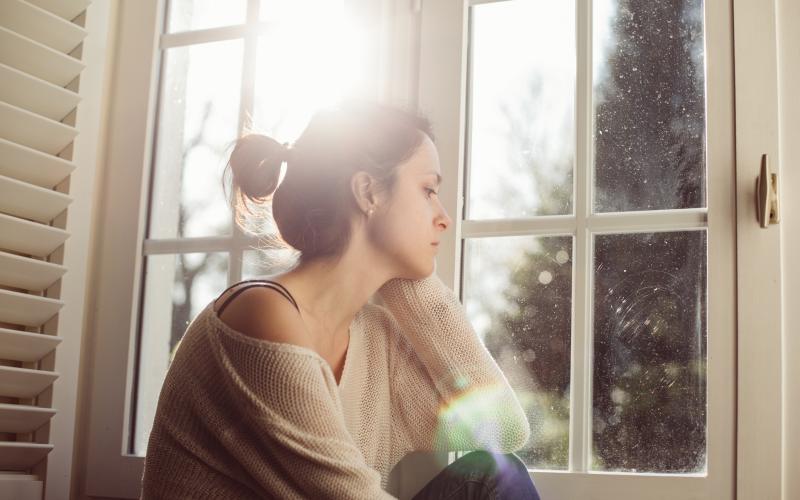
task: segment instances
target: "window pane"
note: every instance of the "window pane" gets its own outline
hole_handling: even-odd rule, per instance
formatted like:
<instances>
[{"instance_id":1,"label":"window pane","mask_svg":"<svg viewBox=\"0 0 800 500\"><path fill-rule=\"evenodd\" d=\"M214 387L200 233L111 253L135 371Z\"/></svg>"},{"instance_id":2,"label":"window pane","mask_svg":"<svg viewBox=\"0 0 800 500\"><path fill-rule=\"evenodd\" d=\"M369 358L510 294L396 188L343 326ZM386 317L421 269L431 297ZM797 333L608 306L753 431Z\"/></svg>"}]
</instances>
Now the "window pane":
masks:
<instances>
[{"instance_id":1,"label":"window pane","mask_svg":"<svg viewBox=\"0 0 800 500\"><path fill-rule=\"evenodd\" d=\"M223 2L216 0L169 0L168 19L168 33L203 29L244 23L246 19L246 0L227 0Z\"/></svg>"},{"instance_id":2,"label":"window pane","mask_svg":"<svg viewBox=\"0 0 800 500\"><path fill-rule=\"evenodd\" d=\"M284 22L300 22L308 19L310 13L315 13L315 15L323 18L328 14L340 10L342 4L342 0L260 0L259 17L261 21Z\"/></svg>"},{"instance_id":3,"label":"window pane","mask_svg":"<svg viewBox=\"0 0 800 500\"><path fill-rule=\"evenodd\" d=\"M705 207L705 85L703 11L703 0L677 0L669 2L636 2L629 0L596 0L594 4L594 34L595 176L594 211L599 212L654 210Z\"/></svg>"},{"instance_id":4,"label":"window pane","mask_svg":"<svg viewBox=\"0 0 800 500\"><path fill-rule=\"evenodd\" d=\"M340 2L265 2L262 6L262 16L270 5L276 4L285 15L259 38L256 65L254 128L279 140L292 142L299 137L314 111L348 96L368 96L376 83L367 76L368 46L362 26ZM311 10L315 15L309 16Z\"/></svg>"},{"instance_id":5,"label":"window pane","mask_svg":"<svg viewBox=\"0 0 800 500\"><path fill-rule=\"evenodd\" d=\"M469 99L470 120L468 141L469 187L467 202L467 218L472 219L513 218L572 213L573 169L575 142L574 102L575 98L575 9L573 1L532 0L489 3L471 7Z\"/></svg>"},{"instance_id":6,"label":"window pane","mask_svg":"<svg viewBox=\"0 0 800 500\"><path fill-rule=\"evenodd\" d=\"M146 448L155 413L159 393L168 368L177 345L189 324L202 309L227 287L228 253L191 253L175 255L154 255L146 257L144 298L140 336L140 345L133 453L142 457L146 452Z\"/></svg>"},{"instance_id":7,"label":"window pane","mask_svg":"<svg viewBox=\"0 0 800 500\"><path fill-rule=\"evenodd\" d=\"M230 152L229 147L237 135L241 80L242 40L227 41L165 50L157 131L156 152L151 196L149 238L171 238L230 234L231 214L226 202L221 183L222 174Z\"/></svg>"},{"instance_id":8,"label":"window pane","mask_svg":"<svg viewBox=\"0 0 800 500\"><path fill-rule=\"evenodd\" d=\"M693 231L604 235L595 237L594 340L593 395L593 469L639 472L703 472L706 464L706 230Z\"/></svg>"},{"instance_id":9,"label":"window pane","mask_svg":"<svg viewBox=\"0 0 800 500\"><path fill-rule=\"evenodd\" d=\"M570 360L572 289L572 236L546 237L513 236L509 237L466 239L464 277L464 303L469 319L513 387L530 421L532 436L525 448L516 452L529 467L545 469L566 469L568 465Z\"/></svg>"}]
</instances>

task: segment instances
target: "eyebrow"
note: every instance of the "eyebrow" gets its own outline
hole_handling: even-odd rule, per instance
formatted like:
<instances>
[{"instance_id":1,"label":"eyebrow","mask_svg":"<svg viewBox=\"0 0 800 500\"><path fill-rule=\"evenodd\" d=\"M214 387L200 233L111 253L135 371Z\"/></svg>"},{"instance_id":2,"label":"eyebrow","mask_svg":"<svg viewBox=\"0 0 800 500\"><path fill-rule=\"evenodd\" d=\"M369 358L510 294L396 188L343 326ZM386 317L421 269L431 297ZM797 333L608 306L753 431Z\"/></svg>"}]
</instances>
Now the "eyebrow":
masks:
<instances>
[{"instance_id":1,"label":"eyebrow","mask_svg":"<svg viewBox=\"0 0 800 500\"><path fill-rule=\"evenodd\" d=\"M431 175L435 175L436 177L436 184L439 185L441 184L442 178L441 174L440 174L436 172L429 172L424 174L422 174L426 176Z\"/></svg>"}]
</instances>

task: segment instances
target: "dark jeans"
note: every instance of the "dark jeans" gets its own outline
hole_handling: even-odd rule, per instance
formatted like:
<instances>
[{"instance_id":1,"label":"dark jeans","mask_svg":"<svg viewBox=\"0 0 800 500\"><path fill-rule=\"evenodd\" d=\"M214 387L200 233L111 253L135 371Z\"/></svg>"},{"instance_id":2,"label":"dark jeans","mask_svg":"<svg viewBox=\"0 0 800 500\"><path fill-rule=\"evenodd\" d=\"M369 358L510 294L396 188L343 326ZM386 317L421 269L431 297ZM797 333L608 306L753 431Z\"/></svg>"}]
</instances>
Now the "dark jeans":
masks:
<instances>
[{"instance_id":1,"label":"dark jeans","mask_svg":"<svg viewBox=\"0 0 800 500\"><path fill-rule=\"evenodd\" d=\"M412 500L449 500L524 499L541 500L523 462L514 453L502 454L479 450L466 454L449 465L436 476L414 496Z\"/></svg>"}]
</instances>

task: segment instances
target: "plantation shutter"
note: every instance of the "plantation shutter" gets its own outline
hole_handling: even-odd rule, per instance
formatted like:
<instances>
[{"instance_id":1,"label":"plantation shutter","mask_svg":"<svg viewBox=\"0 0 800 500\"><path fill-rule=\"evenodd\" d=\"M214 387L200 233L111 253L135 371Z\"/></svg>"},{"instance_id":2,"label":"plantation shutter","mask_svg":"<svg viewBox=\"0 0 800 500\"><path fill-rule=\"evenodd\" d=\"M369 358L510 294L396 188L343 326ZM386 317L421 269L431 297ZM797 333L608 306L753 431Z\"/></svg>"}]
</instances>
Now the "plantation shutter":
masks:
<instances>
[{"instance_id":1,"label":"plantation shutter","mask_svg":"<svg viewBox=\"0 0 800 500\"><path fill-rule=\"evenodd\" d=\"M69 196L70 175L77 166L72 161L72 145L81 125L75 122L80 76L85 64L81 63L82 43L87 33L83 27L88 0L2 0L0 7L0 498L42 498L47 456L52 450L49 427L56 410L52 405L52 385L59 376L54 370L55 350L62 340L56 317L65 304L60 298L61 278L68 270L63 264L63 245L70 235L65 229L68 208L73 199Z\"/></svg>"}]
</instances>

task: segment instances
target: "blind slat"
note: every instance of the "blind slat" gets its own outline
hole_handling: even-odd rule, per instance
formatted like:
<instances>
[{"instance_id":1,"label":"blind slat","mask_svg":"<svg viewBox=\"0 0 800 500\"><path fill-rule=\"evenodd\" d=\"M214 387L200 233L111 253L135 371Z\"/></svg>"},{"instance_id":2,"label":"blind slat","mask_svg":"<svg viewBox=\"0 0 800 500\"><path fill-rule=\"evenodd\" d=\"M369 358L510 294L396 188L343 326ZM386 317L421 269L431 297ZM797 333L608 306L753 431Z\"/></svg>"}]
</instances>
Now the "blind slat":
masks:
<instances>
[{"instance_id":1,"label":"blind slat","mask_svg":"<svg viewBox=\"0 0 800 500\"><path fill-rule=\"evenodd\" d=\"M67 272L67 267L57 264L0 251L0 285L14 288L18 288L33 292L41 292L52 285Z\"/></svg>"},{"instance_id":2,"label":"blind slat","mask_svg":"<svg viewBox=\"0 0 800 500\"><path fill-rule=\"evenodd\" d=\"M86 31L73 23L37 6L22 0L4 0L0 5L0 25L60 52L69 53L86 37Z\"/></svg>"},{"instance_id":3,"label":"blind slat","mask_svg":"<svg viewBox=\"0 0 800 500\"><path fill-rule=\"evenodd\" d=\"M46 10L66 20L71 21L83 11L84 11L91 2L90 0L29 0L29 2Z\"/></svg>"},{"instance_id":4,"label":"blind slat","mask_svg":"<svg viewBox=\"0 0 800 500\"><path fill-rule=\"evenodd\" d=\"M0 328L0 358L25 362L35 362L54 350L61 341L61 338L55 336Z\"/></svg>"},{"instance_id":5,"label":"blind slat","mask_svg":"<svg viewBox=\"0 0 800 500\"><path fill-rule=\"evenodd\" d=\"M43 482L32 475L16 473L0 473L0 498L4 499L25 500L41 500L43 491Z\"/></svg>"},{"instance_id":6,"label":"blind slat","mask_svg":"<svg viewBox=\"0 0 800 500\"><path fill-rule=\"evenodd\" d=\"M57 191L45 189L40 187L0 175L0 212L42 223L48 224L73 201L71 197Z\"/></svg>"},{"instance_id":7,"label":"blind slat","mask_svg":"<svg viewBox=\"0 0 800 500\"><path fill-rule=\"evenodd\" d=\"M0 88L0 99L12 105L56 121L60 121L76 107L80 99L77 94L51 83L28 74L4 64L0 64L0 80L3 84Z\"/></svg>"},{"instance_id":8,"label":"blind slat","mask_svg":"<svg viewBox=\"0 0 800 500\"><path fill-rule=\"evenodd\" d=\"M25 470L31 467L44 458L53 449L53 445L49 444L44 444L21 442L0 442L0 469L7 470Z\"/></svg>"},{"instance_id":9,"label":"blind slat","mask_svg":"<svg viewBox=\"0 0 800 500\"><path fill-rule=\"evenodd\" d=\"M77 131L75 128L16 107L0 101L0 136L12 141L46 153L56 155L72 142L77 135Z\"/></svg>"},{"instance_id":10,"label":"blind slat","mask_svg":"<svg viewBox=\"0 0 800 500\"><path fill-rule=\"evenodd\" d=\"M32 398L36 396L53 383L58 378L59 374L55 372L4 366L0 366L0 395L4 396L20 398ZM0 469L7 470L1 466Z\"/></svg>"},{"instance_id":11,"label":"blind slat","mask_svg":"<svg viewBox=\"0 0 800 500\"><path fill-rule=\"evenodd\" d=\"M14 143L0 136L0 174L49 189L54 187L69 175L76 168L75 164L65 159L44 153L28 147Z\"/></svg>"},{"instance_id":12,"label":"blind slat","mask_svg":"<svg viewBox=\"0 0 800 500\"><path fill-rule=\"evenodd\" d=\"M82 62L74 58L14 32L0 25L0 63L6 64L27 73L62 87L67 85L78 76L84 67Z\"/></svg>"},{"instance_id":13,"label":"blind slat","mask_svg":"<svg viewBox=\"0 0 800 500\"><path fill-rule=\"evenodd\" d=\"M35 295L0 289L0 322L33 327L38 327L42 325L56 314L64 305L63 301Z\"/></svg>"},{"instance_id":14,"label":"blind slat","mask_svg":"<svg viewBox=\"0 0 800 500\"><path fill-rule=\"evenodd\" d=\"M65 230L26 220L0 213L0 249L8 250L38 257L46 257L67 240L69 234Z\"/></svg>"},{"instance_id":15,"label":"blind slat","mask_svg":"<svg viewBox=\"0 0 800 500\"><path fill-rule=\"evenodd\" d=\"M0 403L0 432L23 433L33 432L34 431L49 421L56 412L54 409L25 405Z\"/></svg>"}]
</instances>

